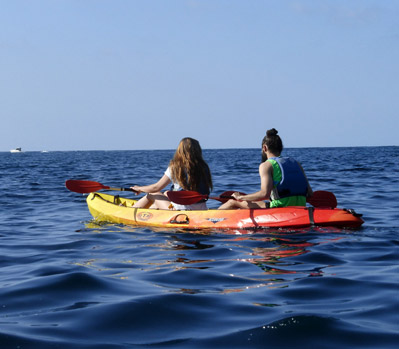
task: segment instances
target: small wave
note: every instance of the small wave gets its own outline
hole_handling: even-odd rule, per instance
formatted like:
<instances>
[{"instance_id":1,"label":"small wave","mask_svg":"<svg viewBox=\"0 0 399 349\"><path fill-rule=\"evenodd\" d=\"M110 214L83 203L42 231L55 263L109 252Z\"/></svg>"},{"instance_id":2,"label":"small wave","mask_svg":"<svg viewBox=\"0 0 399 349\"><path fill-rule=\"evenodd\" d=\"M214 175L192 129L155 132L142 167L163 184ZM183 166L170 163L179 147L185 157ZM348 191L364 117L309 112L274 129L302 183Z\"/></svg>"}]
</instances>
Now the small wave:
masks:
<instances>
[{"instance_id":1,"label":"small wave","mask_svg":"<svg viewBox=\"0 0 399 349\"><path fill-rule=\"evenodd\" d=\"M385 333L382 331L375 330L350 322L329 317L323 317L315 315L296 315L277 320L265 325L241 331L237 331L221 336L215 338L199 339L192 339L185 344L191 348L215 347L220 348L265 348L265 346L272 348L304 348L311 347L327 349L344 348L363 348L367 347L374 348L380 347L381 343L384 343L383 348L395 348L398 337L395 333Z\"/></svg>"}]
</instances>

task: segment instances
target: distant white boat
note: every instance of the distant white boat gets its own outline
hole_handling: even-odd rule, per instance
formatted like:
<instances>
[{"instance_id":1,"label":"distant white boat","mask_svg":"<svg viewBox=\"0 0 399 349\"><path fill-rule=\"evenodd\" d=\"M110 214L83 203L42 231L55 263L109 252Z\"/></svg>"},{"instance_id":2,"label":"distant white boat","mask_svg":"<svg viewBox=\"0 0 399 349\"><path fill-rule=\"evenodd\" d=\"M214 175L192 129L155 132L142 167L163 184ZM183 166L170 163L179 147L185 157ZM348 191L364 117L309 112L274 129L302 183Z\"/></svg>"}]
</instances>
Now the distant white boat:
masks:
<instances>
[{"instance_id":1,"label":"distant white boat","mask_svg":"<svg viewBox=\"0 0 399 349\"><path fill-rule=\"evenodd\" d=\"M22 148L20 147L10 150L11 153L18 153L22 152Z\"/></svg>"}]
</instances>

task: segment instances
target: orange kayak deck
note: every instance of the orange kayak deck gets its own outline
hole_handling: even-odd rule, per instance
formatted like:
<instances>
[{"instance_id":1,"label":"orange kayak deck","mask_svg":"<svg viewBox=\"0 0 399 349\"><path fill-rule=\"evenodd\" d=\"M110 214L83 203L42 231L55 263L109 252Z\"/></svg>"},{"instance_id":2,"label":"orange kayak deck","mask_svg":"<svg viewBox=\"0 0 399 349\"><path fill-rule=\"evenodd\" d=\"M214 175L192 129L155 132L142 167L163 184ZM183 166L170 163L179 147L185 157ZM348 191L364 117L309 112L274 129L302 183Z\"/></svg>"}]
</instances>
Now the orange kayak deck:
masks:
<instances>
[{"instance_id":1,"label":"orange kayak deck","mask_svg":"<svg viewBox=\"0 0 399 349\"><path fill-rule=\"evenodd\" d=\"M98 221L138 226L146 226L195 230L204 229L251 229L274 228L298 228L314 226L326 226L352 228L358 228L364 223L359 214L355 214L354 210L305 207L292 207L261 209L250 209L220 210L214 209L194 211L186 210L179 211L173 210L144 209L131 207L137 201L130 199L96 192L90 194L87 198L88 207L93 217Z\"/></svg>"}]
</instances>

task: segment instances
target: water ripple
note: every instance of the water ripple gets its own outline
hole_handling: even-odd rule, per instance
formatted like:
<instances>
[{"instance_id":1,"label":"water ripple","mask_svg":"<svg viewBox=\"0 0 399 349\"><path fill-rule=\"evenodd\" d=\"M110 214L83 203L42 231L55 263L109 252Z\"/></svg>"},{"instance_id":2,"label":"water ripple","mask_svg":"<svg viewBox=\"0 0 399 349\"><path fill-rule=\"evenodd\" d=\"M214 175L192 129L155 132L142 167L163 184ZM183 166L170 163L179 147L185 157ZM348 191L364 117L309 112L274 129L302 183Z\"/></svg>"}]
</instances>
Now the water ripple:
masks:
<instances>
[{"instance_id":1,"label":"water ripple","mask_svg":"<svg viewBox=\"0 0 399 349\"><path fill-rule=\"evenodd\" d=\"M398 190L399 147L386 147L379 149L384 159L370 164L370 148L327 148L285 149L286 153L299 159L304 167L314 189L335 192L340 207L352 208L363 214L365 225L357 230L317 227L302 229L272 229L257 231L206 231L188 232L179 230L151 229L93 222L87 208L84 196L66 190L63 183L69 178L94 180L116 186L153 183L166 168L173 151L68 152L8 154L0 154L0 184L3 200L0 221L0 347L53 348L214 348L314 347L323 348L394 348L398 342L398 311L399 239ZM228 190L255 191L259 186L259 149L204 150L213 174L216 194ZM209 201L210 207L217 207L218 203Z\"/></svg>"}]
</instances>

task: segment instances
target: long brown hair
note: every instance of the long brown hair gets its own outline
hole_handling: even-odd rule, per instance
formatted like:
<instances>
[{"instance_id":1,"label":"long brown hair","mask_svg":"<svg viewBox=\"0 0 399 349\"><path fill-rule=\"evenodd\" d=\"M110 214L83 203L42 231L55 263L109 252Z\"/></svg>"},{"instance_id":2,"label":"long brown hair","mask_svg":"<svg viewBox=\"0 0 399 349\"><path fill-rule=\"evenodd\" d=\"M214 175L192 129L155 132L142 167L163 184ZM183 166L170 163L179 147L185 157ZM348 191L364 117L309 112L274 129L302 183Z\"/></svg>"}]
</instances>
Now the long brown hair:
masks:
<instances>
[{"instance_id":1,"label":"long brown hair","mask_svg":"<svg viewBox=\"0 0 399 349\"><path fill-rule=\"evenodd\" d=\"M192 138L186 137L181 140L173 157L169 164L171 171L172 178L184 189L187 190L200 191L201 184L206 186L209 193L213 188L212 180L209 167L202 157L202 150L198 141Z\"/></svg>"}]
</instances>

